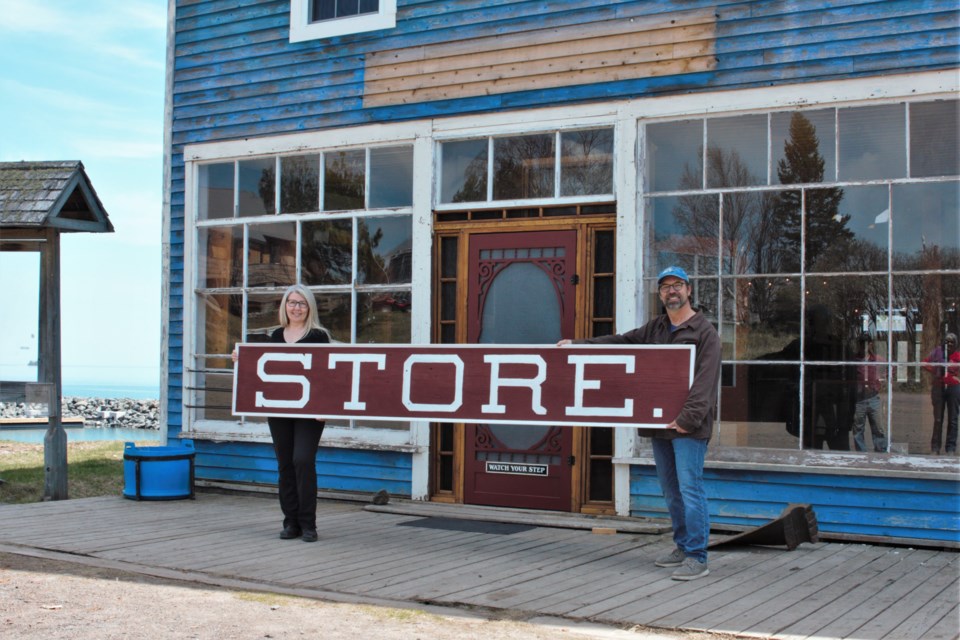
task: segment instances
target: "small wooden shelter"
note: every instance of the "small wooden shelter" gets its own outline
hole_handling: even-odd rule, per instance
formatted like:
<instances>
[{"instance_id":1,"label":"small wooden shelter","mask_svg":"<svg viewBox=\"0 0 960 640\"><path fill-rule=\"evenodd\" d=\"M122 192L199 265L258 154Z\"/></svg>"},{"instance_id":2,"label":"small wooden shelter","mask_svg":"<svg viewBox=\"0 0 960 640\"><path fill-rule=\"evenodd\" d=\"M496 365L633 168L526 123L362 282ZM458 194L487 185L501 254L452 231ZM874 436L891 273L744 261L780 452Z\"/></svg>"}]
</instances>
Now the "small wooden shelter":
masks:
<instances>
[{"instance_id":1,"label":"small wooden shelter","mask_svg":"<svg viewBox=\"0 0 960 640\"><path fill-rule=\"evenodd\" d=\"M47 470L44 499L63 499L67 498L66 453L66 435L62 428L60 409L62 395L60 305L60 234L64 232L113 232L113 227L81 163L76 161L0 162L0 251L36 251L40 253L38 352L38 383L0 381L0 401L41 402L48 406L49 425L45 440L45 466Z\"/></svg>"}]
</instances>

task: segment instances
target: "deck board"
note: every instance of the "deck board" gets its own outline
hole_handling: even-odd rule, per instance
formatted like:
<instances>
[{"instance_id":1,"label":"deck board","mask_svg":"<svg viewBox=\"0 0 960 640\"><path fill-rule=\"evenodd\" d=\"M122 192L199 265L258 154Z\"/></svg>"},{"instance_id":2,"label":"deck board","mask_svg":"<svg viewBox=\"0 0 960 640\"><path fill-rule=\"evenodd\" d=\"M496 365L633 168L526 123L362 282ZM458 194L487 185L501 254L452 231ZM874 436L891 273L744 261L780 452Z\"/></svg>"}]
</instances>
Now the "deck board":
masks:
<instances>
[{"instance_id":1,"label":"deck board","mask_svg":"<svg viewBox=\"0 0 960 640\"><path fill-rule=\"evenodd\" d=\"M278 539L281 518L274 498L199 492L195 500L139 502L112 497L0 506L0 549L7 552L71 554L76 558L143 573L173 572L204 581L260 585L265 590L292 590L317 597L370 599L379 602L415 602L491 608L601 622L794 640L825 637L855 640L960 640L960 556L955 550L917 549L838 543L806 543L793 551L771 547L723 547L710 552L711 575L693 582L673 582L670 569L655 568L653 559L673 544L668 533L618 533L609 536L592 533L582 518L567 529L556 516L532 519L553 525L514 529L489 527L460 530L420 520L425 517L451 517L452 509L374 511L354 502L321 499L318 506L319 541L313 544ZM467 507L470 517L488 517ZM495 520L505 515L487 512Z\"/></svg>"}]
</instances>

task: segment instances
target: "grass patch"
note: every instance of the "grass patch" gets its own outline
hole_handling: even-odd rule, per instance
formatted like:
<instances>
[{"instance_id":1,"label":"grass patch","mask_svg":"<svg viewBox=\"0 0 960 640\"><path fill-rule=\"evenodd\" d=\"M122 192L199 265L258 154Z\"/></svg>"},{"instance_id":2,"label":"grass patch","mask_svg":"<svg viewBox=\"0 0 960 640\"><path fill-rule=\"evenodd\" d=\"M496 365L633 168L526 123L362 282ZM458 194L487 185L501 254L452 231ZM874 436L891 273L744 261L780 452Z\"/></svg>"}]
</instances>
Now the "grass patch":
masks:
<instances>
[{"instance_id":1,"label":"grass patch","mask_svg":"<svg viewBox=\"0 0 960 640\"><path fill-rule=\"evenodd\" d=\"M109 495L123 495L123 461L124 441L98 441L67 443L67 493L69 498L82 498ZM0 440L0 497L0 503L28 503L42 501L45 481L44 448L43 444L31 444Z\"/></svg>"}]
</instances>

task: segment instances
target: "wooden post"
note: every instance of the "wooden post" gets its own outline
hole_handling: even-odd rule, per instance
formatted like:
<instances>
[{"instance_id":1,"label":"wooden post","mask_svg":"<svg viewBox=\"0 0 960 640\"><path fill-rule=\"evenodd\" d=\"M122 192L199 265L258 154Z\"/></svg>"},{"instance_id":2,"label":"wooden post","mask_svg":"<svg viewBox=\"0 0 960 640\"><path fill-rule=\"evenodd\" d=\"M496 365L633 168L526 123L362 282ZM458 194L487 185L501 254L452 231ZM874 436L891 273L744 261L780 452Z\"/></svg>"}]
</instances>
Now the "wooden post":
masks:
<instances>
[{"instance_id":1,"label":"wooden post","mask_svg":"<svg viewBox=\"0 0 960 640\"><path fill-rule=\"evenodd\" d=\"M62 391L61 361L59 230L46 228L46 241L41 246L39 313L39 382L49 385L47 395L49 411L47 431L44 438L44 455L45 471L44 500L60 500L68 498L67 467L67 437L62 425L60 408Z\"/></svg>"}]
</instances>

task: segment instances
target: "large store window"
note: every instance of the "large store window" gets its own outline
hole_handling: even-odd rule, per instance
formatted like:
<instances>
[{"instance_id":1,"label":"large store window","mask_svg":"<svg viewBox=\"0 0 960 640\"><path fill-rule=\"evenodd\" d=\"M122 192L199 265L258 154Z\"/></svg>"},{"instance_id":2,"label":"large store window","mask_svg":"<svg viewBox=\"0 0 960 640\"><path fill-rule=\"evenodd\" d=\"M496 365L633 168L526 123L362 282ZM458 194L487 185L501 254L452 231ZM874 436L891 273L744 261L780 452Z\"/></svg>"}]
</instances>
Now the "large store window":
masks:
<instances>
[{"instance_id":1,"label":"large store window","mask_svg":"<svg viewBox=\"0 0 960 640\"><path fill-rule=\"evenodd\" d=\"M341 150L210 163L198 166L194 304L194 351L189 357L188 405L195 420L237 420L230 412L232 365L229 355L236 343L264 341L278 325L279 303L284 289L295 282L308 286L316 296L320 320L329 329L334 340L349 343L409 343L411 338L412 204L413 151L411 145ZM362 426L405 430L406 424L363 424ZM330 421L343 427L352 423Z\"/></svg>"},{"instance_id":2,"label":"large store window","mask_svg":"<svg viewBox=\"0 0 960 640\"><path fill-rule=\"evenodd\" d=\"M692 276L695 302L719 327L724 349L718 444L722 446L788 448L930 455L934 418L931 390L934 377L922 368L922 361L960 327L960 148L960 104L957 99L755 114L649 123L645 126L646 172L644 273L655 274L667 264L681 264ZM645 283L650 310L659 310L652 278Z\"/></svg>"}]
</instances>

